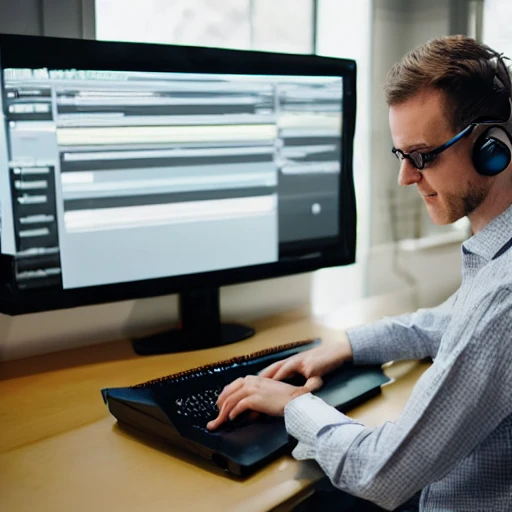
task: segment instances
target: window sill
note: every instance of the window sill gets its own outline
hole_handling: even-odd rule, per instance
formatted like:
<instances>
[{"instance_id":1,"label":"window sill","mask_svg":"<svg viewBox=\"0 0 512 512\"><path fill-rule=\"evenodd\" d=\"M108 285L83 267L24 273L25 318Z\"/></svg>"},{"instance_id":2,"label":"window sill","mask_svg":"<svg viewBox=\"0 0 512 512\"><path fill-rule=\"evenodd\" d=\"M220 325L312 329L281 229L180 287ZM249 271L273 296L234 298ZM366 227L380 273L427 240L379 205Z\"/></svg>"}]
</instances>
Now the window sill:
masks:
<instances>
[{"instance_id":1,"label":"window sill","mask_svg":"<svg viewBox=\"0 0 512 512\"><path fill-rule=\"evenodd\" d=\"M399 249L405 252L409 252L434 248L454 244L460 244L466 240L469 236L468 230L458 230L453 232L436 234L421 238L415 239L409 239L401 240L398 244Z\"/></svg>"}]
</instances>

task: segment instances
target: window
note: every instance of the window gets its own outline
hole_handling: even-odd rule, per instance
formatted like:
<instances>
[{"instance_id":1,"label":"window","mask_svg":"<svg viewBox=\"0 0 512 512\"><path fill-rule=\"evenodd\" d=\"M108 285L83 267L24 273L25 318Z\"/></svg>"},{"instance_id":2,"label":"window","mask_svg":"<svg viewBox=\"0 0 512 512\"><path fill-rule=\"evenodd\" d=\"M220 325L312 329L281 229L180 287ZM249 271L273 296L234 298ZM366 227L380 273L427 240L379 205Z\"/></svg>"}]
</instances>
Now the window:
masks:
<instances>
[{"instance_id":1,"label":"window","mask_svg":"<svg viewBox=\"0 0 512 512\"><path fill-rule=\"evenodd\" d=\"M370 131L370 89L371 85L370 74L371 61L370 52L372 19L371 18L371 0L362 0L355 2L348 0L318 0L316 54L334 57L351 58L357 62L357 111L356 130L354 146L354 176L358 208L358 253L367 252L369 218L370 210L368 206L369 200L370 153L369 149Z\"/></svg>"},{"instance_id":2,"label":"window","mask_svg":"<svg viewBox=\"0 0 512 512\"><path fill-rule=\"evenodd\" d=\"M501 52L510 59L512 59L512 2L509 0L485 0L484 4L483 21L483 42L492 48L501 53ZM512 61L508 61L509 66Z\"/></svg>"},{"instance_id":3,"label":"window","mask_svg":"<svg viewBox=\"0 0 512 512\"><path fill-rule=\"evenodd\" d=\"M96 0L96 39L110 40L191 45L301 53L311 53L313 32L312 28L313 12L313 4L312 0L236 0L174 0L170 2L166 0Z\"/></svg>"}]
</instances>

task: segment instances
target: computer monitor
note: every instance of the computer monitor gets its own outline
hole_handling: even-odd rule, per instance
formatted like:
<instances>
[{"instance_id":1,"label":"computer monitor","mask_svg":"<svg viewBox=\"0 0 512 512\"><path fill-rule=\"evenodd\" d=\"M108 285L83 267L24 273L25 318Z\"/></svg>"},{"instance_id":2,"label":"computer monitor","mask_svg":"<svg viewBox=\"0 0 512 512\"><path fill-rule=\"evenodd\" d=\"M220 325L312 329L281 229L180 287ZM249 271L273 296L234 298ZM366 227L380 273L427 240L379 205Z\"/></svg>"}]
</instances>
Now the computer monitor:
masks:
<instances>
[{"instance_id":1,"label":"computer monitor","mask_svg":"<svg viewBox=\"0 0 512 512\"><path fill-rule=\"evenodd\" d=\"M234 342L252 335L250 327L220 324L219 286L311 271L355 262L356 216L352 163L356 102L356 65L352 60L314 56L163 45L0 35L0 220L0 312L12 315L167 294L178 293L181 329L134 342L138 353L172 352Z\"/></svg>"}]
</instances>

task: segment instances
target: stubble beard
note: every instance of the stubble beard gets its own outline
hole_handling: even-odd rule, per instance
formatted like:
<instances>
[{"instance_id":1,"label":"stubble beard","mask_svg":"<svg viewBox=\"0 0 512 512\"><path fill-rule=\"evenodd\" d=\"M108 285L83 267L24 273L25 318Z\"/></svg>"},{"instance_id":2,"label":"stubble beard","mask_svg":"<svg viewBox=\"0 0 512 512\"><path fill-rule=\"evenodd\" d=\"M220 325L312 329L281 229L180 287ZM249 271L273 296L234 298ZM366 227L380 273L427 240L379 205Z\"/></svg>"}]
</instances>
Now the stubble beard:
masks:
<instances>
[{"instance_id":1,"label":"stubble beard","mask_svg":"<svg viewBox=\"0 0 512 512\"><path fill-rule=\"evenodd\" d=\"M476 210L484 201L486 199L489 192L489 187L481 186L477 186L473 184L468 184L468 187L463 196L461 197L457 194L451 194L447 195L448 215L447 223L452 223L464 217L468 216Z\"/></svg>"}]
</instances>

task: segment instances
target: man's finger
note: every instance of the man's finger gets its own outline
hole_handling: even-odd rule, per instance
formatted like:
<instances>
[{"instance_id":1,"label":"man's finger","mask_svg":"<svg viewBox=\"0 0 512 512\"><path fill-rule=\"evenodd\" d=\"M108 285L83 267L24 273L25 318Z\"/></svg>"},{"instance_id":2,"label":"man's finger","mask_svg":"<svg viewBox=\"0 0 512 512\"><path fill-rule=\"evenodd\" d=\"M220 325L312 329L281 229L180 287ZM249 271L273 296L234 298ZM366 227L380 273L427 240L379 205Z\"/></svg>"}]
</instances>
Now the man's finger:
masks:
<instances>
[{"instance_id":1,"label":"man's finger","mask_svg":"<svg viewBox=\"0 0 512 512\"><path fill-rule=\"evenodd\" d=\"M211 430L215 429L227 420L229 414L236 403L244 397L246 393L243 388L244 379L238 379L224 389L226 390L229 387L235 384L238 389L234 390L230 389L231 392L225 394L222 400L219 399L217 403L219 411L218 416L207 424L207 428ZM242 385L237 382L242 380Z\"/></svg>"},{"instance_id":2,"label":"man's finger","mask_svg":"<svg viewBox=\"0 0 512 512\"><path fill-rule=\"evenodd\" d=\"M252 396L248 396L238 402L232 409L229 415L229 419L232 420L234 419L240 414L248 409L250 409L250 405L248 405L252 402L251 397Z\"/></svg>"},{"instance_id":3,"label":"man's finger","mask_svg":"<svg viewBox=\"0 0 512 512\"><path fill-rule=\"evenodd\" d=\"M207 423L207 429L212 430L216 429L217 428L228 419L228 415L231 410L229 407L225 407L220 408L219 406L219 412L217 417L213 420Z\"/></svg>"},{"instance_id":4,"label":"man's finger","mask_svg":"<svg viewBox=\"0 0 512 512\"><path fill-rule=\"evenodd\" d=\"M282 365L272 378L275 380L282 380L300 372L297 372L296 364L292 361L288 361L287 363Z\"/></svg>"},{"instance_id":5,"label":"man's finger","mask_svg":"<svg viewBox=\"0 0 512 512\"><path fill-rule=\"evenodd\" d=\"M283 365L284 361L278 361L274 363L263 369L259 374L260 377L271 378L273 378L275 373L279 370L279 368Z\"/></svg>"},{"instance_id":6,"label":"man's finger","mask_svg":"<svg viewBox=\"0 0 512 512\"><path fill-rule=\"evenodd\" d=\"M314 376L314 377L309 378L306 382L303 387L307 392L311 392L315 390L320 388L323 384L323 380L318 376Z\"/></svg>"},{"instance_id":7,"label":"man's finger","mask_svg":"<svg viewBox=\"0 0 512 512\"><path fill-rule=\"evenodd\" d=\"M244 378L239 378L234 381L225 387L219 395L217 399L217 404L220 410L227 397L236 392L243 386L244 382Z\"/></svg>"},{"instance_id":8,"label":"man's finger","mask_svg":"<svg viewBox=\"0 0 512 512\"><path fill-rule=\"evenodd\" d=\"M222 424L225 420L226 419L222 418L219 414L219 416L213 420L209 422L208 422L206 426L208 430L214 430L218 428L218 426Z\"/></svg>"},{"instance_id":9,"label":"man's finger","mask_svg":"<svg viewBox=\"0 0 512 512\"><path fill-rule=\"evenodd\" d=\"M218 416L213 420L207 423L207 429L212 430L216 429L217 428L222 424L228 420L228 416L231 411L231 408L227 406L224 406L219 412Z\"/></svg>"},{"instance_id":10,"label":"man's finger","mask_svg":"<svg viewBox=\"0 0 512 512\"><path fill-rule=\"evenodd\" d=\"M227 421L228 417L235 406L242 400L246 397L248 393L247 389L242 387L240 389L226 397L226 398L223 404L219 409L219 417L221 420L219 424Z\"/></svg>"}]
</instances>

